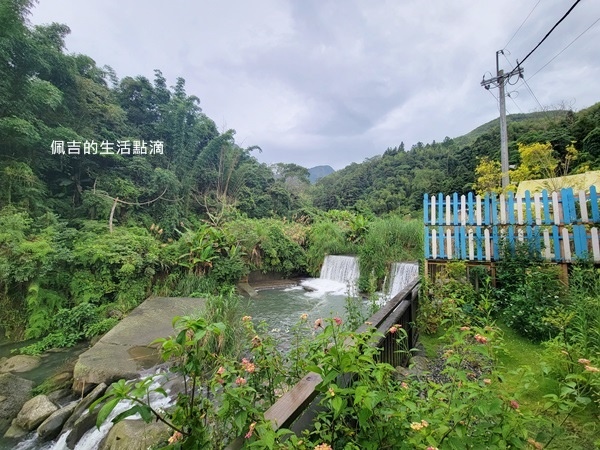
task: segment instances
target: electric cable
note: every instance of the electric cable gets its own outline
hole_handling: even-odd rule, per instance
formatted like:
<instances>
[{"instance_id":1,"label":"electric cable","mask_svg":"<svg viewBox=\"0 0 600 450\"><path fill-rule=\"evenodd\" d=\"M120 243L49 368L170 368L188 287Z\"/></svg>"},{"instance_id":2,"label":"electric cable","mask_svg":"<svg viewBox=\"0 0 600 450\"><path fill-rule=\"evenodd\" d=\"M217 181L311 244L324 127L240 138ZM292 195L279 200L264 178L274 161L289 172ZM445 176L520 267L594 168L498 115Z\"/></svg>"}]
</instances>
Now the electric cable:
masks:
<instances>
[{"instance_id":1,"label":"electric cable","mask_svg":"<svg viewBox=\"0 0 600 450\"><path fill-rule=\"evenodd\" d=\"M519 62L518 61L516 67L520 67L533 53L549 36L560 23L568 16L581 0L576 0L574 4L570 8L561 18L550 30L538 44Z\"/></svg>"},{"instance_id":2,"label":"electric cable","mask_svg":"<svg viewBox=\"0 0 600 450\"><path fill-rule=\"evenodd\" d=\"M507 49L506 48L514 38L521 29L525 23L526 22L537 7L540 4L541 0L537 0L539 1L534 5L533 9L532 9L512 36L504 47L503 50Z\"/></svg>"},{"instance_id":3,"label":"electric cable","mask_svg":"<svg viewBox=\"0 0 600 450\"><path fill-rule=\"evenodd\" d=\"M507 95L511 100L520 112L522 114L524 114L523 110L522 110L511 95L510 94L512 93L508 93ZM517 93L518 95L518 92Z\"/></svg>"},{"instance_id":4,"label":"electric cable","mask_svg":"<svg viewBox=\"0 0 600 450\"><path fill-rule=\"evenodd\" d=\"M545 111L545 109L541 104L538 99L533 92L531 88L525 79L523 77L523 81L525 85L529 91L536 101L539 106L541 110L541 111Z\"/></svg>"},{"instance_id":5,"label":"electric cable","mask_svg":"<svg viewBox=\"0 0 600 450\"><path fill-rule=\"evenodd\" d=\"M587 28L580 34L574 39L565 47L552 58L532 75L528 77L529 81L532 78L547 66L559 56L566 50L574 43L584 34L600 21L600 17L595 21Z\"/></svg>"},{"instance_id":6,"label":"electric cable","mask_svg":"<svg viewBox=\"0 0 600 450\"><path fill-rule=\"evenodd\" d=\"M493 97L495 98L499 112L500 112L500 108L499 99L491 90L486 89L492 96ZM505 105L505 109L508 114L511 114L509 110L508 110Z\"/></svg>"}]
</instances>

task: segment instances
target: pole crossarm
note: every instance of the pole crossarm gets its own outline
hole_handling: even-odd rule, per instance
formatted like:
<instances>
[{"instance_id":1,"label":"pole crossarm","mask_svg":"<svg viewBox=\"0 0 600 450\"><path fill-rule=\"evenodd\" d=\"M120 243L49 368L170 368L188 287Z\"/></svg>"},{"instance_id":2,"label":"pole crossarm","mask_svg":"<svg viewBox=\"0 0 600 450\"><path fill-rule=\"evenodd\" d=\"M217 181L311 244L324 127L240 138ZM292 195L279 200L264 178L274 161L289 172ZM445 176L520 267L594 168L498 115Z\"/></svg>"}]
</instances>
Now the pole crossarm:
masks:
<instances>
[{"instance_id":1,"label":"pole crossarm","mask_svg":"<svg viewBox=\"0 0 600 450\"><path fill-rule=\"evenodd\" d=\"M496 51L496 63L497 75L486 80L484 75L481 85L488 91L492 86L499 88L499 101L501 145L500 152L501 160L502 184L502 188L505 189L510 185L509 168L508 138L507 129L505 95L505 85L510 82L510 78L515 75L522 77L524 72L517 60L517 66L507 73L500 69L499 58L499 54L504 54L503 50Z\"/></svg>"},{"instance_id":2,"label":"pole crossarm","mask_svg":"<svg viewBox=\"0 0 600 450\"><path fill-rule=\"evenodd\" d=\"M499 73L496 77L494 77L487 79L483 79L480 84L486 89L490 90L490 87L499 87L501 84L504 85L508 79L515 75L519 75L519 78L523 76L524 69L519 66L517 66L508 73L504 73L500 70Z\"/></svg>"}]
</instances>

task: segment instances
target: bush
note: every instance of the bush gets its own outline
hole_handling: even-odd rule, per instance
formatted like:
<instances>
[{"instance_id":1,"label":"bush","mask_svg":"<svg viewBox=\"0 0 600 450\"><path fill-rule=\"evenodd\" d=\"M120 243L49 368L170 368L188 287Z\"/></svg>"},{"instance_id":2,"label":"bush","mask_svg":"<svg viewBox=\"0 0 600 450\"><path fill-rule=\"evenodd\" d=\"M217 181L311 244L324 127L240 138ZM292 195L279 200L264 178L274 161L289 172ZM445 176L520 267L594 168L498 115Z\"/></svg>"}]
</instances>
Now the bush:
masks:
<instances>
[{"instance_id":1,"label":"bush","mask_svg":"<svg viewBox=\"0 0 600 450\"><path fill-rule=\"evenodd\" d=\"M563 304L564 286L559 277L559 269L556 265L546 264L541 264L523 270L523 284L516 286L514 294L508 296L502 316L507 325L513 328L521 334L535 341L540 341L551 338L556 334L557 328L545 319L556 311Z\"/></svg>"},{"instance_id":2,"label":"bush","mask_svg":"<svg viewBox=\"0 0 600 450\"><path fill-rule=\"evenodd\" d=\"M370 223L368 231L364 239L364 244L357 248L360 264L360 270L359 289L365 292L369 285L369 277L373 274L378 282L378 288L382 287L385 279L389 276L391 264L398 261L412 261L421 260L423 253L423 222L416 220L405 220L398 216L389 216L385 218L377 219Z\"/></svg>"},{"instance_id":3,"label":"bush","mask_svg":"<svg viewBox=\"0 0 600 450\"><path fill-rule=\"evenodd\" d=\"M119 321L114 318L104 318L99 312L99 308L90 303L82 303L70 309L62 308L58 312L51 320L51 329L54 330L39 341L35 343L22 348L20 352L24 354L36 355L52 348L69 347L73 346L85 338L90 338L98 334L102 334L114 326Z\"/></svg>"},{"instance_id":4,"label":"bush","mask_svg":"<svg viewBox=\"0 0 600 450\"><path fill-rule=\"evenodd\" d=\"M308 248L306 257L308 273L317 277L326 255L333 255L356 254L356 246L347 240L347 234L348 228L344 222L331 220L326 218L316 221L311 227L308 236Z\"/></svg>"},{"instance_id":5,"label":"bush","mask_svg":"<svg viewBox=\"0 0 600 450\"><path fill-rule=\"evenodd\" d=\"M254 328L248 316L241 320L249 340L247 354L241 361L218 357L219 348L206 349L204 339L218 340L226 328L223 323L211 323L204 319L181 318L178 337L162 340L165 356L175 356L177 363L173 370L182 372L188 379L188 393L179 396L175 407L169 412L161 413L150 408L146 401L151 379L128 385L122 380L112 386L98 403L108 400L98 413L99 426L120 400L129 400L134 405L115 419L119 420L136 411L148 422L159 416L175 431L170 441L180 448L220 449L239 436L244 436L247 448L342 449L422 448L525 448L528 437L527 426L532 419L531 415L521 410L513 397L503 391L489 365L501 340L492 328L452 329L440 381L429 381L426 377L414 375L399 381L395 367L376 361L380 350L370 345L375 336L375 329L360 334L343 330L338 319L317 322L318 335L305 334L312 342L299 348L305 349L304 358L288 360L275 349L273 341ZM318 386L319 404L312 428L299 437L284 429L274 431L271 423L263 420L264 412L280 394L295 381L287 372L297 372L298 361L302 362L302 369L317 372L323 380ZM406 334L402 328L394 326L400 348L406 344ZM309 328L303 316L300 326L305 332ZM196 386L205 396L191 394Z\"/></svg>"}]
</instances>

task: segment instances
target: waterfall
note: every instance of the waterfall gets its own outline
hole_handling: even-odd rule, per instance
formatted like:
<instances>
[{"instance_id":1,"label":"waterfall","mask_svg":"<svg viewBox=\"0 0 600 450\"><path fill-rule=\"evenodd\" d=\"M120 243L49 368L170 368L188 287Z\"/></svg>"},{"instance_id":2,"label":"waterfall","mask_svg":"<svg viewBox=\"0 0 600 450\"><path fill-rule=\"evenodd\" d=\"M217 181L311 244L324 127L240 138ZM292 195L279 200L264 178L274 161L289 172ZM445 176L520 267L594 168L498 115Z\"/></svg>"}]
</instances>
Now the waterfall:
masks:
<instances>
[{"instance_id":1,"label":"waterfall","mask_svg":"<svg viewBox=\"0 0 600 450\"><path fill-rule=\"evenodd\" d=\"M356 283L359 277L359 271L358 260L356 257L352 256L326 255L320 274L320 278L339 282L347 284L351 284Z\"/></svg>"},{"instance_id":2,"label":"waterfall","mask_svg":"<svg viewBox=\"0 0 600 450\"><path fill-rule=\"evenodd\" d=\"M417 263L411 263L397 262L392 264L390 277L391 275L388 291L389 298L392 298L408 285L408 283L414 279L419 273L419 268Z\"/></svg>"},{"instance_id":3,"label":"waterfall","mask_svg":"<svg viewBox=\"0 0 600 450\"><path fill-rule=\"evenodd\" d=\"M326 293L331 293L335 295L355 295L356 286L359 276L358 258L351 256L327 255L325 258L320 274L320 278L313 278L304 280L300 283L303 288L310 292L307 294L314 297L319 297Z\"/></svg>"}]
</instances>

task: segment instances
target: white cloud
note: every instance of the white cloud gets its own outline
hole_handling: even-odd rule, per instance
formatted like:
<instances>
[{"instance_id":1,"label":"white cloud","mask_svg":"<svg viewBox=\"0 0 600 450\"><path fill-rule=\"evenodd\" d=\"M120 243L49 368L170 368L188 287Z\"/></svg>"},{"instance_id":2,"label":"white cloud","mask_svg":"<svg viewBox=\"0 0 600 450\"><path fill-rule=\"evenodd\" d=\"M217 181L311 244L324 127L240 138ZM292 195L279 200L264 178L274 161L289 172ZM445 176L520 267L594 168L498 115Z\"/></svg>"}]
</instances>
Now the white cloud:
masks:
<instances>
[{"instance_id":1,"label":"white cloud","mask_svg":"<svg viewBox=\"0 0 600 450\"><path fill-rule=\"evenodd\" d=\"M73 30L66 42L70 51L88 54L101 65L110 64L120 76L143 74L151 79L155 68L161 69L171 85L179 75L186 79L188 93L199 96L203 110L220 126L235 128L241 145L260 145L264 151L258 158L267 162L296 162L303 165L330 164L337 168L366 159L404 141L408 148L418 141L427 142L460 135L497 116L496 102L479 84L484 73L495 72L495 52L506 44L537 1L531 0L498 4L489 0L422 1L286 0L175 2L132 0L55 0L41 2L34 10L32 22L64 22ZM575 108L587 107L598 100L595 87L600 73L596 42L600 41L600 25L595 26L528 83L543 106L557 104L564 100L575 99ZM600 16L600 3L583 1L524 64L526 77L531 76ZM570 6L558 0L542 1L509 45L499 63L504 69L525 56ZM540 108L525 86L517 85L513 99L523 112ZM510 112L519 112L511 99L506 103Z\"/></svg>"}]
</instances>

